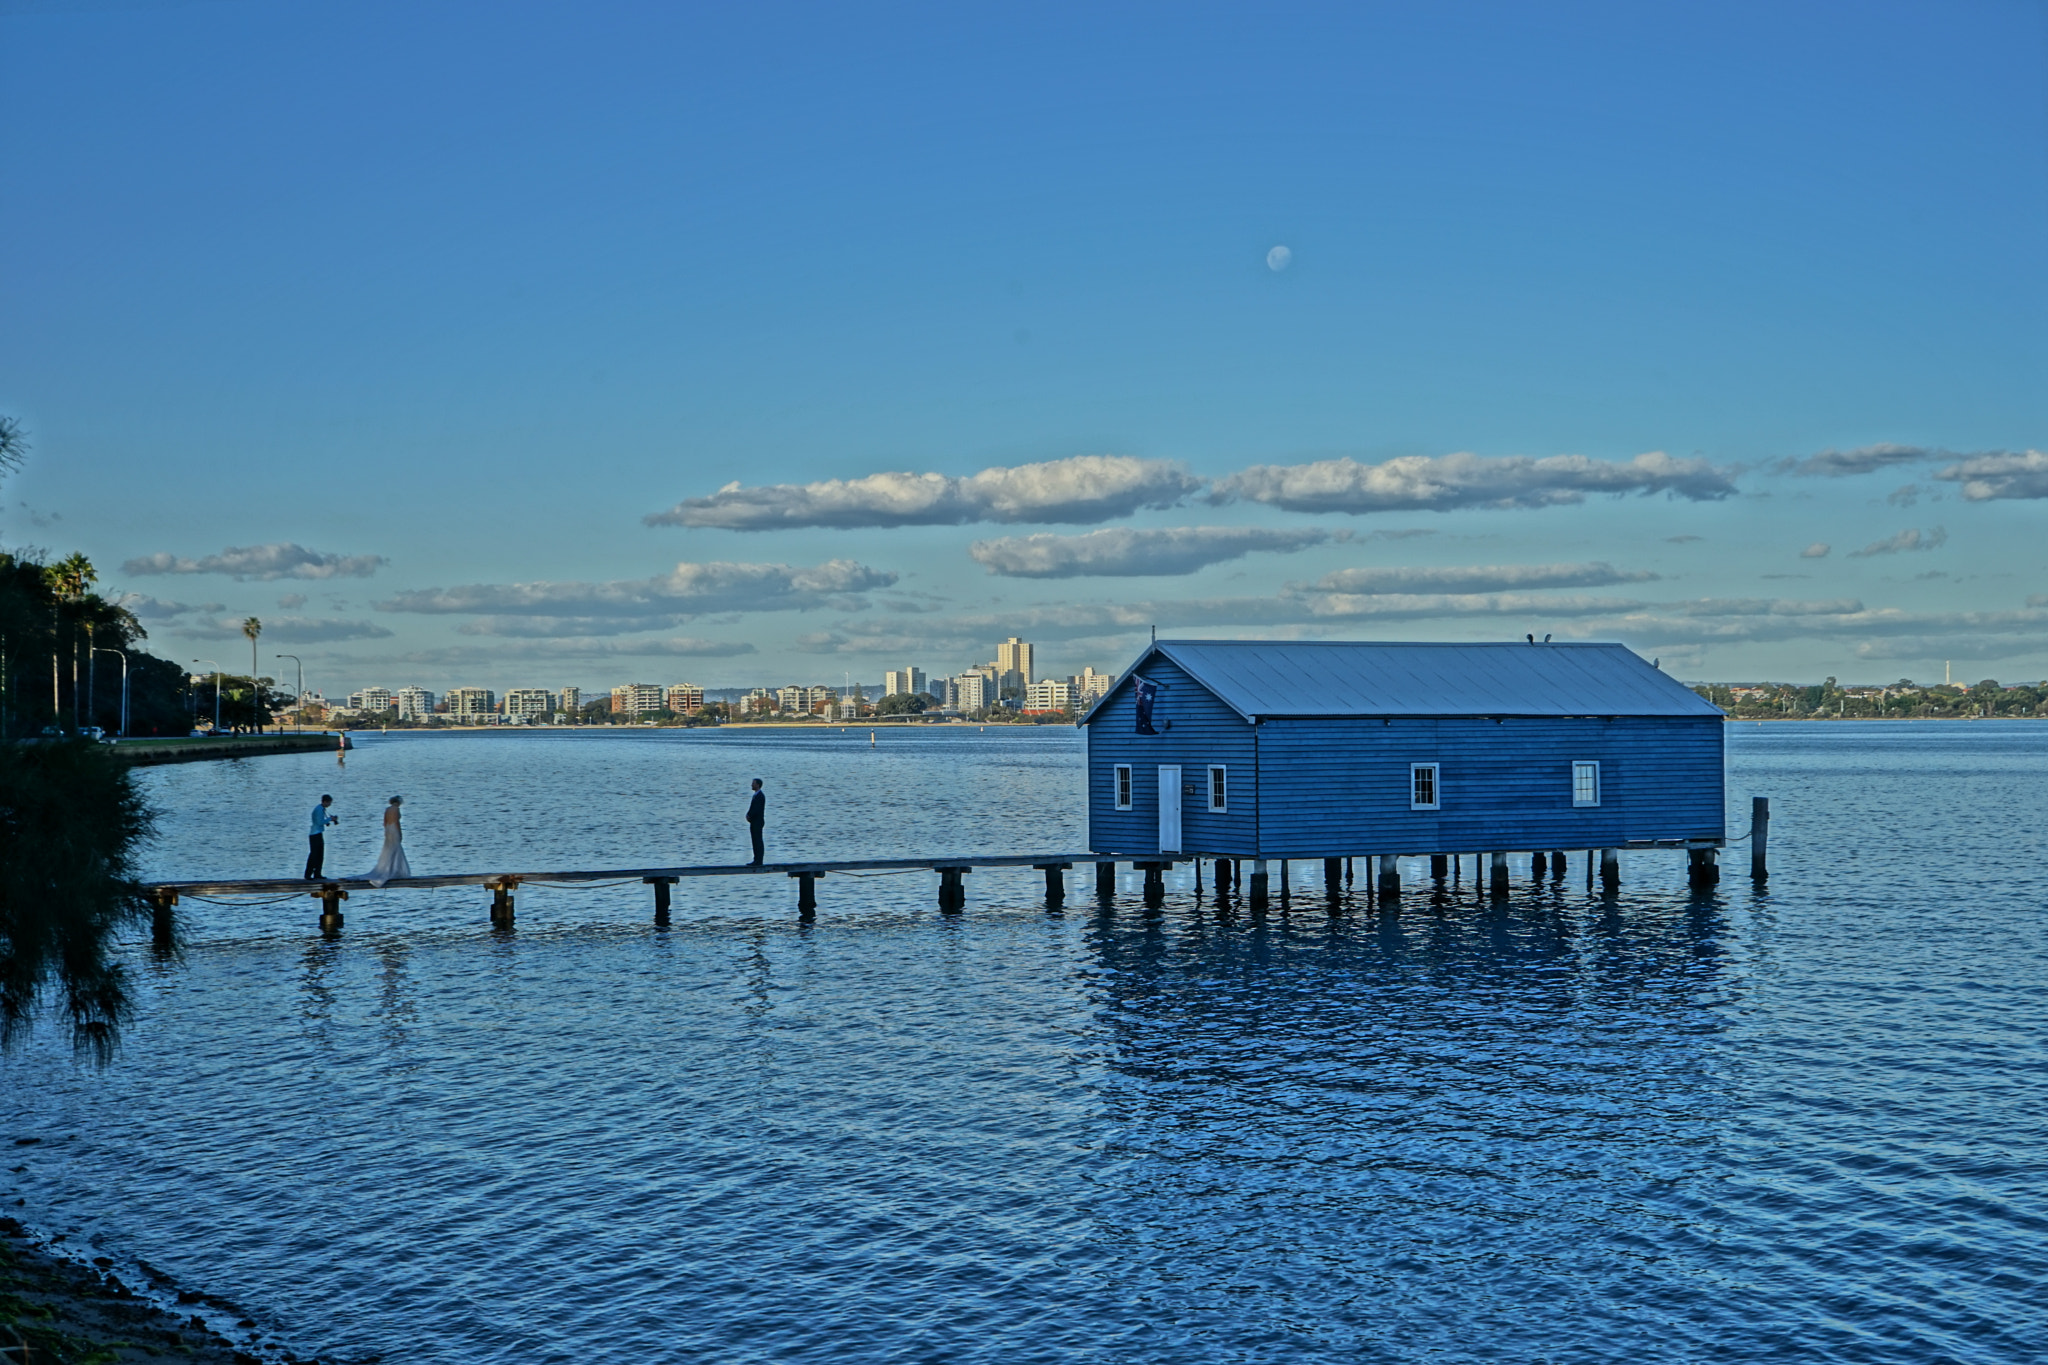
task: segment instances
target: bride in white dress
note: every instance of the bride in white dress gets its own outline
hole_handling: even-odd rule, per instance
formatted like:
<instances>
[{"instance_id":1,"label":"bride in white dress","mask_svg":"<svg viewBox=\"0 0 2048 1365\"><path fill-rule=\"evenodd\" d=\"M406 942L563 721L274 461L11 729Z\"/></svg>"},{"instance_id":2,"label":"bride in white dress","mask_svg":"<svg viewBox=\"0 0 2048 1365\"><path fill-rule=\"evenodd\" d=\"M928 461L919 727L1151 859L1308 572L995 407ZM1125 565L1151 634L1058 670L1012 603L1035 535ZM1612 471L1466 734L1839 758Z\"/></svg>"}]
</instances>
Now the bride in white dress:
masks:
<instances>
[{"instance_id":1,"label":"bride in white dress","mask_svg":"<svg viewBox=\"0 0 2048 1365\"><path fill-rule=\"evenodd\" d=\"M388 804L383 817L384 840L377 862L366 878L373 886L381 888L388 880L408 878L412 875L403 849L400 809L403 798L393 795Z\"/></svg>"}]
</instances>

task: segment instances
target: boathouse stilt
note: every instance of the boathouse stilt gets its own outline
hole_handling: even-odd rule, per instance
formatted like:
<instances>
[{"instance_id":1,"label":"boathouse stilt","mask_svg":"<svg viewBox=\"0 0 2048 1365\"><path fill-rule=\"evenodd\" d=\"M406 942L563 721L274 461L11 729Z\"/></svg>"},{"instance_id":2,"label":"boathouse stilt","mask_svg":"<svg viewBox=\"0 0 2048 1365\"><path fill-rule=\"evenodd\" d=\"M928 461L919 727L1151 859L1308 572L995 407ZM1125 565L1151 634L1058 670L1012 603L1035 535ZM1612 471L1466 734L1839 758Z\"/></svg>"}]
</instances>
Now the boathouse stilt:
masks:
<instances>
[{"instance_id":1,"label":"boathouse stilt","mask_svg":"<svg viewBox=\"0 0 2048 1365\"><path fill-rule=\"evenodd\" d=\"M1767 847L1770 818L1769 798L1760 796L1752 798L1751 851L1751 877L1759 883L1768 878Z\"/></svg>"},{"instance_id":2,"label":"boathouse stilt","mask_svg":"<svg viewBox=\"0 0 2048 1365\"><path fill-rule=\"evenodd\" d=\"M1447 880L1449 873L1449 860L1446 854L1431 854L1430 859L1430 874L1433 882L1440 884Z\"/></svg>"},{"instance_id":3,"label":"boathouse stilt","mask_svg":"<svg viewBox=\"0 0 2048 1365\"><path fill-rule=\"evenodd\" d=\"M1112 862L1096 862L1095 867L1095 893L1098 899L1107 900L1114 898L1116 888L1116 864Z\"/></svg>"},{"instance_id":4,"label":"boathouse stilt","mask_svg":"<svg viewBox=\"0 0 2048 1365\"><path fill-rule=\"evenodd\" d=\"M1258 859L1253 861L1249 884L1248 898L1253 908L1263 908L1269 903L1270 887L1267 859Z\"/></svg>"},{"instance_id":5,"label":"boathouse stilt","mask_svg":"<svg viewBox=\"0 0 2048 1365\"><path fill-rule=\"evenodd\" d=\"M1548 855L1543 851L1539 850L1532 853L1531 858L1531 877L1532 883L1540 884L1546 877L1548 870Z\"/></svg>"},{"instance_id":6,"label":"boathouse stilt","mask_svg":"<svg viewBox=\"0 0 2048 1365\"><path fill-rule=\"evenodd\" d=\"M671 922L671 891L676 878L650 877L643 880L653 887L654 899L654 923L658 926L668 926Z\"/></svg>"},{"instance_id":7,"label":"boathouse stilt","mask_svg":"<svg viewBox=\"0 0 2048 1365\"><path fill-rule=\"evenodd\" d=\"M1377 894L1384 899L1398 898L1401 893L1401 882L1398 858L1392 855L1382 855L1379 860L1379 867L1377 883Z\"/></svg>"},{"instance_id":8,"label":"boathouse stilt","mask_svg":"<svg viewBox=\"0 0 2048 1365\"><path fill-rule=\"evenodd\" d=\"M513 925L515 916L513 891L517 883L508 879L490 883L493 895L490 913L491 924L500 927L509 927Z\"/></svg>"},{"instance_id":9,"label":"boathouse stilt","mask_svg":"<svg viewBox=\"0 0 2048 1365\"><path fill-rule=\"evenodd\" d=\"M1155 908L1162 904L1165 896L1164 870L1172 865L1167 862L1149 861L1133 865L1144 870L1143 901L1146 906Z\"/></svg>"},{"instance_id":10,"label":"boathouse stilt","mask_svg":"<svg viewBox=\"0 0 2048 1365\"><path fill-rule=\"evenodd\" d=\"M1621 882L1621 870L1618 850L1611 848L1600 849L1600 878L1603 889L1617 889Z\"/></svg>"},{"instance_id":11,"label":"boathouse stilt","mask_svg":"<svg viewBox=\"0 0 2048 1365\"><path fill-rule=\"evenodd\" d=\"M964 908L965 898L963 875L972 869L959 867L943 867L937 869L941 880L938 894L939 908L943 913L957 913Z\"/></svg>"},{"instance_id":12,"label":"boathouse stilt","mask_svg":"<svg viewBox=\"0 0 2048 1365\"><path fill-rule=\"evenodd\" d=\"M1068 863L1050 863L1033 865L1039 870L1043 871L1045 878L1045 904L1049 910L1063 907L1065 900L1064 871L1072 865Z\"/></svg>"},{"instance_id":13,"label":"boathouse stilt","mask_svg":"<svg viewBox=\"0 0 2048 1365\"><path fill-rule=\"evenodd\" d=\"M1324 876L1326 897L1333 900L1339 898L1342 893L1342 868L1343 860L1339 858L1324 858Z\"/></svg>"},{"instance_id":14,"label":"boathouse stilt","mask_svg":"<svg viewBox=\"0 0 2048 1365\"><path fill-rule=\"evenodd\" d=\"M1688 852L1688 880L1691 887L1704 889L1719 884L1719 871L1715 848L1690 848Z\"/></svg>"},{"instance_id":15,"label":"boathouse stilt","mask_svg":"<svg viewBox=\"0 0 2048 1365\"><path fill-rule=\"evenodd\" d=\"M798 881L798 910L800 919L811 919L815 917L816 902L815 882L817 877L824 874L812 872L796 872L787 874Z\"/></svg>"},{"instance_id":16,"label":"boathouse stilt","mask_svg":"<svg viewBox=\"0 0 2048 1365\"><path fill-rule=\"evenodd\" d=\"M1489 893L1494 896L1506 896L1510 890L1510 879L1507 853L1503 852L1494 852L1489 855Z\"/></svg>"},{"instance_id":17,"label":"boathouse stilt","mask_svg":"<svg viewBox=\"0 0 2048 1365\"><path fill-rule=\"evenodd\" d=\"M1214 863L1214 879L1216 895L1220 898L1228 896L1232 889L1234 866L1234 860L1219 858Z\"/></svg>"}]
</instances>

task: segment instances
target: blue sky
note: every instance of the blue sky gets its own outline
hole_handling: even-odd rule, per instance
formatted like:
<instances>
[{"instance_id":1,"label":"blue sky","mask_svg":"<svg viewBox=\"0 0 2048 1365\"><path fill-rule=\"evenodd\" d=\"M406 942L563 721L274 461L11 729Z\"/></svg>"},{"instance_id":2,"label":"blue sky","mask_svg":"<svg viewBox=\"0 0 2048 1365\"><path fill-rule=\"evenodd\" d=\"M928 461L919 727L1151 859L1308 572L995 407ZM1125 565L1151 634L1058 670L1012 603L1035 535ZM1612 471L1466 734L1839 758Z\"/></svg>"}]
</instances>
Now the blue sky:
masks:
<instances>
[{"instance_id":1,"label":"blue sky","mask_svg":"<svg viewBox=\"0 0 2048 1365\"><path fill-rule=\"evenodd\" d=\"M1007 633L1037 640L1044 669L1120 668L1147 634L1623 640L1685 677L1873 680L2048 676L2042 513L2048 496L2048 19L2040 2L1035 7L0 2L0 407L30 429L31 464L1 487L0 541L88 552L171 658L237 656L243 614L307 660L310 687L806 682L984 661Z\"/></svg>"}]
</instances>

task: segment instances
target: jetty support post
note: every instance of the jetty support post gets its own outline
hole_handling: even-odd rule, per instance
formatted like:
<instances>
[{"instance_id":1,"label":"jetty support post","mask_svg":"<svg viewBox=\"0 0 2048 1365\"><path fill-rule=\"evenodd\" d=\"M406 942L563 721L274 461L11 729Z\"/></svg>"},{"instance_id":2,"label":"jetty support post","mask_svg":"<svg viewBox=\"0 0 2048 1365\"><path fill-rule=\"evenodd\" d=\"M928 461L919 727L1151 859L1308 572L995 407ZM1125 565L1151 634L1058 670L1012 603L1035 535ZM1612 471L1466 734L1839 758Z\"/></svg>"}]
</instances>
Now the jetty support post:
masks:
<instances>
[{"instance_id":1,"label":"jetty support post","mask_svg":"<svg viewBox=\"0 0 2048 1365\"><path fill-rule=\"evenodd\" d=\"M1064 871L1070 867L1071 863L1049 863L1047 864L1033 864L1034 868L1043 872L1045 877L1045 903L1048 910L1057 910L1064 906L1065 898Z\"/></svg>"},{"instance_id":2,"label":"jetty support post","mask_svg":"<svg viewBox=\"0 0 2048 1365\"><path fill-rule=\"evenodd\" d=\"M1488 892L1495 897L1504 897L1509 894L1510 886L1508 859L1506 852L1494 852L1489 855Z\"/></svg>"},{"instance_id":3,"label":"jetty support post","mask_svg":"<svg viewBox=\"0 0 2048 1365\"><path fill-rule=\"evenodd\" d=\"M1377 894L1383 899L1397 899L1401 893L1400 869L1397 855L1381 855L1378 862Z\"/></svg>"},{"instance_id":4,"label":"jetty support post","mask_svg":"<svg viewBox=\"0 0 2048 1365\"><path fill-rule=\"evenodd\" d=\"M151 924L153 947L162 950L170 950L175 944L175 922L174 909L179 899L174 891L159 888L151 892L152 908Z\"/></svg>"},{"instance_id":5,"label":"jetty support post","mask_svg":"<svg viewBox=\"0 0 2048 1365\"><path fill-rule=\"evenodd\" d=\"M1215 891L1219 900L1228 896L1232 887L1234 867L1233 860L1226 858L1217 858L1214 864L1214 881Z\"/></svg>"},{"instance_id":6,"label":"jetty support post","mask_svg":"<svg viewBox=\"0 0 2048 1365\"><path fill-rule=\"evenodd\" d=\"M800 919L807 920L815 918L816 903L815 879L826 874L809 871L798 871L785 874L798 881L798 910Z\"/></svg>"},{"instance_id":7,"label":"jetty support post","mask_svg":"<svg viewBox=\"0 0 2048 1365\"><path fill-rule=\"evenodd\" d=\"M1333 901L1339 899L1342 894L1342 858L1330 857L1323 860L1325 891L1326 898Z\"/></svg>"},{"instance_id":8,"label":"jetty support post","mask_svg":"<svg viewBox=\"0 0 2048 1365\"><path fill-rule=\"evenodd\" d=\"M1768 878L1767 847L1770 819L1769 797L1756 796L1751 799L1751 877L1759 883Z\"/></svg>"},{"instance_id":9,"label":"jetty support post","mask_svg":"<svg viewBox=\"0 0 2048 1365\"><path fill-rule=\"evenodd\" d=\"M1561 882L1566 875L1568 868L1567 854L1562 850L1553 850L1550 856L1550 872L1553 882Z\"/></svg>"},{"instance_id":10,"label":"jetty support post","mask_svg":"<svg viewBox=\"0 0 2048 1365\"><path fill-rule=\"evenodd\" d=\"M518 883L514 878L503 878L487 884L494 893L490 913L491 924L498 927L511 927L514 922L514 892Z\"/></svg>"},{"instance_id":11,"label":"jetty support post","mask_svg":"<svg viewBox=\"0 0 2048 1365\"><path fill-rule=\"evenodd\" d=\"M658 926L668 926L671 921L671 890L676 879L656 876L644 878L643 881L653 887L654 901L654 924Z\"/></svg>"},{"instance_id":12,"label":"jetty support post","mask_svg":"<svg viewBox=\"0 0 2048 1365\"><path fill-rule=\"evenodd\" d=\"M1269 901L1270 884L1267 860L1261 858L1253 861L1251 873L1249 879L1248 900L1253 909L1264 909Z\"/></svg>"},{"instance_id":13,"label":"jetty support post","mask_svg":"<svg viewBox=\"0 0 2048 1365\"><path fill-rule=\"evenodd\" d=\"M1143 900L1146 906L1155 908L1163 904L1165 895L1164 870L1171 866L1171 862L1150 861L1133 864L1144 871Z\"/></svg>"},{"instance_id":14,"label":"jetty support post","mask_svg":"<svg viewBox=\"0 0 2048 1365\"><path fill-rule=\"evenodd\" d=\"M1586 853L1586 871L1585 886L1588 894L1594 889L1598 854L1598 850L1588 849Z\"/></svg>"},{"instance_id":15,"label":"jetty support post","mask_svg":"<svg viewBox=\"0 0 2048 1365\"><path fill-rule=\"evenodd\" d=\"M1099 900L1113 900L1116 890L1116 864L1112 861L1104 861L1095 863L1095 894Z\"/></svg>"},{"instance_id":16,"label":"jetty support post","mask_svg":"<svg viewBox=\"0 0 2048 1365\"><path fill-rule=\"evenodd\" d=\"M962 876L972 871L970 867L954 866L945 866L934 869L940 873L939 908L943 913L959 913L964 907L966 898Z\"/></svg>"},{"instance_id":17,"label":"jetty support post","mask_svg":"<svg viewBox=\"0 0 2048 1365\"><path fill-rule=\"evenodd\" d=\"M321 902L319 925L323 932L333 932L343 927L344 917L339 902L348 898L348 893L334 883L324 883L315 895Z\"/></svg>"},{"instance_id":18,"label":"jetty support post","mask_svg":"<svg viewBox=\"0 0 2048 1365\"><path fill-rule=\"evenodd\" d=\"M1716 849L1705 847L1688 848L1688 884L1696 889L1711 888L1719 883L1719 871Z\"/></svg>"},{"instance_id":19,"label":"jetty support post","mask_svg":"<svg viewBox=\"0 0 2048 1365\"><path fill-rule=\"evenodd\" d=\"M1431 854L1430 859L1430 874L1432 881L1440 885L1447 880L1449 873L1449 860L1446 854Z\"/></svg>"},{"instance_id":20,"label":"jetty support post","mask_svg":"<svg viewBox=\"0 0 2048 1365\"><path fill-rule=\"evenodd\" d=\"M1531 875L1532 883L1539 884L1545 879L1548 871L1548 855L1543 851L1539 850L1532 853L1531 858Z\"/></svg>"},{"instance_id":21,"label":"jetty support post","mask_svg":"<svg viewBox=\"0 0 2048 1365\"><path fill-rule=\"evenodd\" d=\"M1619 850L1611 848L1604 848L1599 851L1600 877L1603 890L1613 890L1619 888L1621 881L1621 872Z\"/></svg>"}]
</instances>

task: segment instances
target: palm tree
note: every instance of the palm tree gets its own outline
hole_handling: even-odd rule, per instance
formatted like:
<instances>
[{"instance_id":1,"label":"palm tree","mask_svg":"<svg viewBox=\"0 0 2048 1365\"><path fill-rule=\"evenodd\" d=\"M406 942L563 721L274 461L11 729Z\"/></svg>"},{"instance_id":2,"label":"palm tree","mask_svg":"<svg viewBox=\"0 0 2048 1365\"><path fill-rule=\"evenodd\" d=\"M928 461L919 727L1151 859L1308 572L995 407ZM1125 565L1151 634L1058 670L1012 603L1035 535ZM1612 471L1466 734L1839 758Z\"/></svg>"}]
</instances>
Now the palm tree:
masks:
<instances>
[{"instance_id":1,"label":"palm tree","mask_svg":"<svg viewBox=\"0 0 2048 1365\"><path fill-rule=\"evenodd\" d=\"M0 475L20 469L29 447L25 434L18 420L10 416L0 415Z\"/></svg>"},{"instance_id":2,"label":"palm tree","mask_svg":"<svg viewBox=\"0 0 2048 1365\"><path fill-rule=\"evenodd\" d=\"M261 715L261 691L257 676L257 641L263 628L259 618L252 616L244 619L241 629L250 642L252 653L252 711L255 731L259 736L262 732Z\"/></svg>"}]
</instances>

